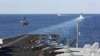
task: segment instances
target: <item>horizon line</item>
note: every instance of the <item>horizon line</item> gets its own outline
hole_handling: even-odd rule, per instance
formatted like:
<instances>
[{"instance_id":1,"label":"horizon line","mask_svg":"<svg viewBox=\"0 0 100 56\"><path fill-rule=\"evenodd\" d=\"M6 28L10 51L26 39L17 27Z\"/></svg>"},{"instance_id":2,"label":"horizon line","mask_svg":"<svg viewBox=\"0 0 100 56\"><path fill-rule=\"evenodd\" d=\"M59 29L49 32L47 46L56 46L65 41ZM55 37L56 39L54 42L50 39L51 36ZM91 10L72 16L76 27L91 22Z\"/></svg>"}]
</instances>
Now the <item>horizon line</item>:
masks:
<instances>
[{"instance_id":1,"label":"horizon line","mask_svg":"<svg viewBox=\"0 0 100 56\"><path fill-rule=\"evenodd\" d=\"M58 14L56 13L0 13L1 14ZM81 14L79 13L59 13L62 14ZM100 14L100 13L82 13L85 14Z\"/></svg>"}]
</instances>

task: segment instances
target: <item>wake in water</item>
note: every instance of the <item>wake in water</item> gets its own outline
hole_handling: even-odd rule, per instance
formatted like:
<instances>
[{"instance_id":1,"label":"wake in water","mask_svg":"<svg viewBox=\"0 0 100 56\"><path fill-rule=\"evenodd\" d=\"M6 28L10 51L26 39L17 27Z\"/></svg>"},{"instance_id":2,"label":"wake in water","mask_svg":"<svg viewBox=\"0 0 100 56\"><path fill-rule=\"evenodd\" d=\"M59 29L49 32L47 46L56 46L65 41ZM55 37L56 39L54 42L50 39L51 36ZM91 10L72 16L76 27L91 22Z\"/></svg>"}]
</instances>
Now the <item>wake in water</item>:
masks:
<instances>
[{"instance_id":1,"label":"wake in water","mask_svg":"<svg viewBox=\"0 0 100 56\"><path fill-rule=\"evenodd\" d=\"M77 18L73 19L75 20L68 21L55 25L43 28L37 30L29 33L30 34L43 34L54 33L64 36L69 35L70 29L71 31L73 27L76 28L75 25L76 27L76 21L79 20L83 19L83 17L79 17Z\"/></svg>"},{"instance_id":2,"label":"wake in water","mask_svg":"<svg viewBox=\"0 0 100 56\"><path fill-rule=\"evenodd\" d=\"M70 30L75 24L75 20L71 20L73 21L64 22L60 24L55 25L44 28L36 30L36 31L30 33L42 34L51 33L60 33L64 32L62 33L68 32L69 28ZM65 30L66 28L67 30Z\"/></svg>"}]
</instances>

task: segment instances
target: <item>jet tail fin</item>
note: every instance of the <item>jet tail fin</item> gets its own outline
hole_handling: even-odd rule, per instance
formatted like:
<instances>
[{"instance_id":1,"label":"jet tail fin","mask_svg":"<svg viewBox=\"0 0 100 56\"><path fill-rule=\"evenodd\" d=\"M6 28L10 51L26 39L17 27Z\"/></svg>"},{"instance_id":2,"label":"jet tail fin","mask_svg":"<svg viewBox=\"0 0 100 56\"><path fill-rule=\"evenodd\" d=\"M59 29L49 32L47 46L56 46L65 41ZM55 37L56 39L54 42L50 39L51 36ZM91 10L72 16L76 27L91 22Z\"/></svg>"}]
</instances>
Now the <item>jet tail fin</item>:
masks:
<instances>
[{"instance_id":1,"label":"jet tail fin","mask_svg":"<svg viewBox=\"0 0 100 56\"><path fill-rule=\"evenodd\" d=\"M3 43L3 39L0 39L0 48L2 48Z\"/></svg>"},{"instance_id":2,"label":"jet tail fin","mask_svg":"<svg viewBox=\"0 0 100 56\"><path fill-rule=\"evenodd\" d=\"M99 44L100 43L96 42L90 47L93 48L99 48Z\"/></svg>"},{"instance_id":3,"label":"jet tail fin","mask_svg":"<svg viewBox=\"0 0 100 56\"><path fill-rule=\"evenodd\" d=\"M92 46L89 44L85 44L84 48L90 48Z\"/></svg>"},{"instance_id":4,"label":"jet tail fin","mask_svg":"<svg viewBox=\"0 0 100 56\"><path fill-rule=\"evenodd\" d=\"M3 39L0 39L0 44L3 44Z\"/></svg>"}]
</instances>

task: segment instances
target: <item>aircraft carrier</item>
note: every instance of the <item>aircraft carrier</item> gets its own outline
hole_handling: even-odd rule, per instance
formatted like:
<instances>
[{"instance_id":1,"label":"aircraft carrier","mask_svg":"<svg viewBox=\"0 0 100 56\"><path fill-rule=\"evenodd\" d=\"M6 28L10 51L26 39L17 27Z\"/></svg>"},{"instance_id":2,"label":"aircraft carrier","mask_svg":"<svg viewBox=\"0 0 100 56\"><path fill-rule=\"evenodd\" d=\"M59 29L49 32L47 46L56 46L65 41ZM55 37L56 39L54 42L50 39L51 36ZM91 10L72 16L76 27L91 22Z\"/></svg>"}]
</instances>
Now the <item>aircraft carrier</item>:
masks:
<instances>
[{"instance_id":1,"label":"aircraft carrier","mask_svg":"<svg viewBox=\"0 0 100 56\"><path fill-rule=\"evenodd\" d=\"M24 34L26 35L22 35L10 38L6 39L3 40L4 44L3 44L1 49L0 50L0 56L55 56L55 54L50 54L49 51L46 50L44 51L41 50L49 45L47 45L43 46L45 45L40 46L36 44L39 36L41 36L38 34ZM42 35L43 36L48 36L46 35ZM55 36L53 35L52 35L53 37Z\"/></svg>"},{"instance_id":2,"label":"aircraft carrier","mask_svg":"<svg viewBox=\"0 0 100 56\"><path fill-rule=\"evenodd\" d=\"M36 34L24 34L26 35L22 35L6 39L3 40L4 44L3 44L1 49L0 47L0 56L87 56L85 55L90 56L100 56L100 51L99 44L100 43L96 42L92 45L88 44L84 45L84 47L83 48L77 47L68 47L67 45L63 46L61 44L61 48L59 44L59 46L56 46L56 44L54 45L53 46L51 42L50 45L49 45L42 43L43 44L39 43L39 42L42 37L44 40L44 36L46 38L48 38L48 35L42 34L44 35ZM55 35L50 35L54 38L51 40L56 41L57 40L59 36L54 34Z\"/></svg>"}]
</instances>

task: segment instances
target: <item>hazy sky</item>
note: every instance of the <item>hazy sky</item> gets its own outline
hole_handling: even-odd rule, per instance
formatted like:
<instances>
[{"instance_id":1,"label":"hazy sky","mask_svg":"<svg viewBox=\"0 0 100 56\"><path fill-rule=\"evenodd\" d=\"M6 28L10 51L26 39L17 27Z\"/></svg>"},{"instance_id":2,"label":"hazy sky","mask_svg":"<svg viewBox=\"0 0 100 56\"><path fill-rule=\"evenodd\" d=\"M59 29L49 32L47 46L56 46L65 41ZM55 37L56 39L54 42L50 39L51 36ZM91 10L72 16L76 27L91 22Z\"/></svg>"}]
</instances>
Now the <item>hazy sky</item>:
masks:
<instances>
[{"instance_id":1,"label":"hazy sky","mask_svg":"<svg viewBox=\"0 0 100 56\"><path fill-rule=\"evenodd\" d=\"M88 13L100 13L100 0L0 0L0 14L33 14L44 13L42 14L47 13L45 14L54 13L59 13L57 12L64 13L68 13L66 14L71 13L81 13L79 12Z\"/></svg>"}]
</instances>

